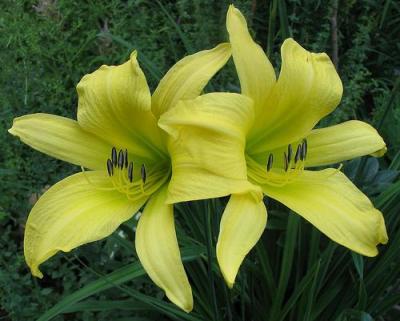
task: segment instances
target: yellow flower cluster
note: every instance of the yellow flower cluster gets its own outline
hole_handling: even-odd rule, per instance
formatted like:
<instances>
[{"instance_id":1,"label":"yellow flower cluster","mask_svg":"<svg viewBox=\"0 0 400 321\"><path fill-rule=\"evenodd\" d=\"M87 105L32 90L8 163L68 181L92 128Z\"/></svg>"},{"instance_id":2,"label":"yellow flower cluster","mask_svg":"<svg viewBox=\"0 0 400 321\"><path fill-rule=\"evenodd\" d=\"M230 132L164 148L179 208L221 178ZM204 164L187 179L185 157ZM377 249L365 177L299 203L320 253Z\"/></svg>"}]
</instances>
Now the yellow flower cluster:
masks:
<instances>
[{"instance_id":1,"label":"yellow flower cluster","mask_svg":"<svg viewBox=\"0 0 400 321\"><path fill-rule=\"evenodd\" d=\"M338 169L309 170L313 167L332 164L364 155L382 156L386 150L385 143L373 127L361 121L351 121L321 129L313 129L320 119L333 111L339 103L342 95L342 83L329 57L324 53L310 53L292 39L287 39L281 47L282 65L278 80L270 62L262 49L250 36L244 16L234 6L230 6L226 20L229 42L183 58L168 71L152 95L137 60L137 53L133 52L127 62L118 66L102 66L94 72L83 77L77 86L79 98L77 120L46 114L32 114L16 118L9 132L33 148L54 157L82 167L82 171L64 179L47 190L32 209L26 225L24 247L26 261L35 276L42 277L39 265L60 251L67 252L79 246L108 236L144 206L136 231L135 247L141 263L154 283L164 290L171 301L188 313L193 307L192 291L181 258L174 225L173 203L231 195L221 220L216 252L220 269L228 285L232 287L242 261L264 232L267 221L267 210L263 200L264 194L277 200L303 217L331 239L363 255L376 256L378 244L388 242L383 216L363 193ZM241 86L241 94L223 92L201 94L207 83L226 63L232 55Z\"/></svg>"}]
</instances>

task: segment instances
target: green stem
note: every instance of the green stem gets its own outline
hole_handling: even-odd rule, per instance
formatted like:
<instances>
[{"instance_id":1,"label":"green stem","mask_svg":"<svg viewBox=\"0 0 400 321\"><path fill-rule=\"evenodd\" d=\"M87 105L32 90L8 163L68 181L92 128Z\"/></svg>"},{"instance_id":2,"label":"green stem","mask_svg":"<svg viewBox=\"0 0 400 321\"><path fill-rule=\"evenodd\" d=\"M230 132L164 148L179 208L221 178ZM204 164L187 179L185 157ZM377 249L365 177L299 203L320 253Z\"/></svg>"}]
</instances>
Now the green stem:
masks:
<instances>
[{"instance_id":1,"label":"green stem","mask_svg":"<svg viewBox=\"0 0 400 321\"><path fill-rule=\"evenodd\" d=\"M203 212L204 214L204 229L206 241L207 254L208 274L209 284L212 298L213 310L213 316L212 321L218 321L219 319L218 312L218 308L215 288L214 283L214 278L212 268L212 260L213 256L212 239L211 216L210 201L206 201L206 208Z\"/></svg>"},{"instance_id":2,"label":"green stem","mask_svg":"<svg viewBox=\"0 0 400 321\"><path fill-rule=\"evenodd\" d=\"M279 1L278 2L278 7L280 23L280 30L283 41L284 40L292 36L290 31L287 13L286 5L285 0L281 0Z\"/></svg>"}]
</instances>

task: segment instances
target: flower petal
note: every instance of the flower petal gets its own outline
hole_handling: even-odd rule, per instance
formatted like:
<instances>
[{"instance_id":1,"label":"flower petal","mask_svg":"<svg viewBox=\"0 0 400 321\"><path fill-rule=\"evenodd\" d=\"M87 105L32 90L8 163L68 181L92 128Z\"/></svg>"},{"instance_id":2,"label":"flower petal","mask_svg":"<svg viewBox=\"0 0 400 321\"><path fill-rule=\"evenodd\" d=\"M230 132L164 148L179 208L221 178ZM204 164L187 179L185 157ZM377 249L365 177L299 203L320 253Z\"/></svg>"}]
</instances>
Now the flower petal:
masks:
<instances>
[{"instance_id":1,"label":"flower petal","mask_svg":"<svg viewBox=\"0 0 400 321\"><path fill-rule=\"evenodd\" d=\"M232 47L232 54L240 82L242 93L253 99L256 117L264 106L271 91L276 82L275 72L272 66L262 48L254 42L248 30L246 20L239 10L232 5L230 5L227 15L226 24L229 35L229 39ZM257 125L257 116L255 122Z\"/></svg>"},{"instance_id":2,"label":"flower petal","mask_svg":"<svg viewBox=\"0 0 400 321\"><path fill-rule=\"evenodd\" d=\"M128 62L118 66L103 66L94 72L84 76L77 86L79 98L78 105L78 123L86 130L97 135L118 148L126 148L139 159L152 159L164 156L165 148L162 139L161 132L157 126L156 120L151 111L151 95L145 77L136 59L136 52L133 52Z\"/></svg>"},{"instance_id":3,"label":"flower petal","mask_svg":"<svg viewBox=\"0 0 400 321\"><path fill-rule=\"evenodd\" d=\"M174 225L173 206L165 203L167 195L167 189L165 184L157 193L152 196L146 206L137 226L135 244L138 256L143 266L150 277L153 281L166 292L166 296L175 304L185 311L190 312L193 307L193 299L190 285L182 263Z\"/></svg>"},{"instance_id":4,"label":"flower petal","mask_svg":"<svg viewBox=\"0 0 400 321\"><path fill-rule=\"evenodd\" d=\"M33 274L38 277L43 276L38 267L42 263L60 251L67 252L81 245L101 239L109 235L122 223L132 217L145 202L147 197L140 198L136 201L128 201L125 195L113 190L107 190L112 188L111 181L104 172L96 171L74 174L64 179L53 186L39 199L30 212L25 228L24 249L25 259Z\"/></svg>"},{"instance_id":5,"label":"flower petal","mask_svg":"<svg viewBox=\"0 0 400 321\"><path fill-rule=\"evenodd\" d=\"M249 194L234 194L231 197L223 214L220 225L220 230L216 249L218 262L225 280L230 288L232 288L240 266L245 257L260 238L265 228L267 220L267 211L263 201L255 198Z\"/></svg>"},{"instance_id":6,"label":"flower petal","mask_svg":"<svg viewBox=\"0 0 400 321\"><path fill-rule=\"evenodd\" d=\"M286 39L281 48L282 62L281 73L262 114L257 115L258 121L263 124L262 128L255 128L249 138L247 151L252 154L257 154L283 146L306 137L319 120L334 110L340 101L343 89L341 81L329 57L324 53L317 54L308 52L292 39Z\"/></svg>"},{"instance_id":7,"label":"flower petal","mask_svg":"<svg viewBox=\"0 0 400 321\"><path fill-rule=\"evenodd\" d=\"M159 126L169 134L168 143L168 148L170 152L172 165L172 176L169 187L168 202L173 203L184 201L203 199L225 196L234 193L242 193L247 191L254 190L254 186L247 181L247 172L244 154L245 142L245 137L253 119L253 110L251 100L239 94L215 93L203 95L193 100L180 101L177 106L161 116Z\"/></svg>"},{"instance_id":8,"label":"flower petal","mask_svg":"<svg viewBox=\"0 0 400 321\"><path fill-rule=\"evenodd\" d=\"M341 124L320 129L315 129L307 137L308 145L307 166L317 166L326 165L343 161L370 154L381 156L386 152L386 145L382 138L374 128L368 124L364 122L354 120L345 122Z\"/></svg>"},{"instance_id":9,"label":"flower petal","mask_svg":"<svg viewBox=\"0 0 400 321\"><path fill-rule=\"evenodd\" d=\"M184 99L194 99L200 94L209 81L225 64L230 57L231 53L230 44L223 43L210 50L201 51L185 57L176 63L167 73L160 82L152 97L152 110L154 114L158 118L165 112L176 105L179 100Z\"/></svg>"},{"instance_id":10,"label":"flower petal","mask_svg":"<svg viewBox=\"0 0 400 321\"><path fill-rule=\"evenodd\" d=\"M8 131L13 135L18 137L26 144L39 151L51 156L73 164L92 169L105 169L107 157L111 150L111 146L96 136L83 130L76 121L66 118L54 115L37 113L18 117L14 119L12 128Z\"/></svg>"},{"instance_id":11,"label":"flower petal","mask_svg":"<svg viewBox=\"0 0 400 321\"><path fill-rule=\"evenodd\" d=\"M367 197L340 171L333 169L327 169L320 171L305 171L297 179L282 187L278 187L266 184L261 185L265 194L277 200L302 216L322 232L334 241L354 251L367 256L374 256L378 254L376 246L380 243L386 244L388 239L382 213L376 209Z\"/></svg>"},{"instance_id":12,"label":"flower petal","mask_svg":"<svg viewBox=\"0 0 400 321\"><path fill-rule=\"evenodd\" d=\"M364 122L353 120L336 125L324 128L316 129L312 130L310 134L306 137L307 141L307 153L305 167L311 167L327 165L336 163L366 155L370 155L376 157L380 157L384 155L387 149L385 143L382 138L372 126ZM283 166L284 162L284 153L288 154L288 146L284 146L270 151L250 156L260 164L266 164L268 157L270 153L274 155L274 163ZM291 144L294 153L299 145L304 141L300 140Z\"/></svg>"}]
</instances>

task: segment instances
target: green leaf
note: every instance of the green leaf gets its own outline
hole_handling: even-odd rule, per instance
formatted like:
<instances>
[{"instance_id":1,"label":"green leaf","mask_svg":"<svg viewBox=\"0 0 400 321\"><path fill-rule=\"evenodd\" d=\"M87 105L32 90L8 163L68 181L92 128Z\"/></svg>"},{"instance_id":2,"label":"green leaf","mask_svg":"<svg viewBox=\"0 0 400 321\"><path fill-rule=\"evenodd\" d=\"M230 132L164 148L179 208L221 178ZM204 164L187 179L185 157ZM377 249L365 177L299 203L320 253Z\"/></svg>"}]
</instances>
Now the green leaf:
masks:
<instances>
[{"instance_id":1,"label":"green leaf","mask_svg":"<svg viewBox=\"0 0 400 321\"><path fill-rule=\"evenodd\" d=\"M194 49L187 37L180 27L169 13L161 2L157 0L156 2L167 19L175 29L184 45L185 48L188 53L194 53Z\"/></svg>"},{"instance_id":2,"label":"green leaf","mask_svg":"<svg viewBox=\"0 0 400 321\"><path fill-rule=\"evenodd\" d=\"M364 262L363 258L360 254L353 252L351 252L352 257L354 265L356 269L359 276L360 280L363 280L364 272Z\"/></svg>"},{"instance_id":3,"label":"green leaf","mask_svg":"<svg viewBox=\"0 0 400 321\"><path fill-rule=\"evenodd\" d=\"M297 233L300 221L300 217L296 214L290 212L288 216L287 228L282 260L279 281L276 295L274 298L273 304L271 310L270 320L277 320L280 313L279 313L289 280L291 269L293 264L294 252L296 245Z\"/></svg>"},{"instance_id":4,"label":"green leaf","mask_svg":"<svg viewBox=\"0 0 400 321\"><path fill-rule=\"evenodd\" d=\"M114 287L118 286L124 283L138 278L146 274L139 261L137 261L100 278L69 295L65 297L58 303L43 314L37 321L47 321L65 312L75 304L80 301L93 295ZM204 252L203 248L196 246L197 247L186 248L182 249L182 261L191 261L199 257Z\"/></svg>"},{"instance_id":5,"label":"green leaf","mask_svg":"<svg viewBox=\"0 0 400 321\"><path fill-rule=\"evenodd\" d=\"M158 67L150 60L144 52L146 51L142 50L133 44L132 44L118 36L112 34L108 32L102 32L104 33L99 33L99 36L103 36L105 35L111 39L116 43L121 45L126 48L129 52L129 53L135 49L138 49L138 59L153 77L156 81L160 80L162 76L162 73Z\"/></svg>"},{"instance_id":6,"label":"green leaf","mask_svg":"<svg viewBox=\"0 0 400 321\"><path fill-rule=\"evenodd\" d=\"M127 299L129 300L88 300L83 302L79 302L70 306L66 309L65 309L63 313L69 313L85 311L97 311L120 310L139 311L148 310L149 306L135 300Z\"/></svg>"},{"instance_id":7,"label":"green leaf","mask_svg":"<svg viewBox=\"0 0 400 321\"><path fill-rule=\"evenodd\" d=\"M285 317L294 306L296 302L297 302L301 295L307 288L311 283L314 280L313 284L312 289L315 289L316 283L316 279L318 275L320 267L320 261L319 261L315 264L314 268L309 270L309 271L302 279L297 285L296 289L290 297L289 299L282 310L282 311L278 320L281 321L285 320ZM313 298L310 299L313 300Z\"/></svg>"}]
</instances>

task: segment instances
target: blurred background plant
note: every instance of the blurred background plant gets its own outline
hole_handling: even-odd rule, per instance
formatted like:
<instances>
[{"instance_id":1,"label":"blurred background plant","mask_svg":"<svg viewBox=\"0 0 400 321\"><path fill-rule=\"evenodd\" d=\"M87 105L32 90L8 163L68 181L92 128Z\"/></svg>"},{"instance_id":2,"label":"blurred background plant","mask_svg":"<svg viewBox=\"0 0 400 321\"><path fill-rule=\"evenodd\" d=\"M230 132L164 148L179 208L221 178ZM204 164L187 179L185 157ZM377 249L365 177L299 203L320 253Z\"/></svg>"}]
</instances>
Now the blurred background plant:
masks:
<instances>
[{"instance_id":1,"label":"blurred background plant","mask_svg":"<svg viewBox=\"0 0 400 321\"><path fill-rule=\"evenodd\" d=\"M269 55L275 66L280 66L279 48L285 37L290 34L307 49L327 52L337 66L345 88L342 103L334 113L322 121L324 125L350 119L361 119L377 126L388 144L388 152L383 159L358 159L345 163L344 170L384 213L391 241L375 259L364 258L331 242L305 221L268 198L269 223L262 239L245 261L233 290L228 290L223 282L215 260L214 248L220 218L226 199L177 205L177 225L182 254L194 290L195 308L193 313L185 314L164 300L163 295L149 280L138 262L133 246L135 218L126 223L108 239L87 245L67 254L60 254L43 265L45 276L42 280L32 278L24 261L22 248L24 225L28 212L39 196L50 185L78 169L34 151L6 133L14 118L27 113L44 112L75 118L77 99L75 86L83 75L96 69L102 64L118 64L126 60L133 49L139 50L139 59L152 89L167 69L177 60L186 54L209 48L226 39L225 16L230 1L220 0L177 1L115 0L82 1L58 0L3 0L0 15L0 229L0 320L191 320L230 320L306 321L317 320L379 320L394 321L400 319L400 185L398 178L400 167L400 80L400 5L399 1L315 0L272 0L232 1L247 16L253 34ZM208 90L239 91L238 82L231 62L209 83ZM212 270L210 283L208 264L209 250ZM206 236L211 233L211 247L207 247Z\"/></svg>"}]
</instances>

